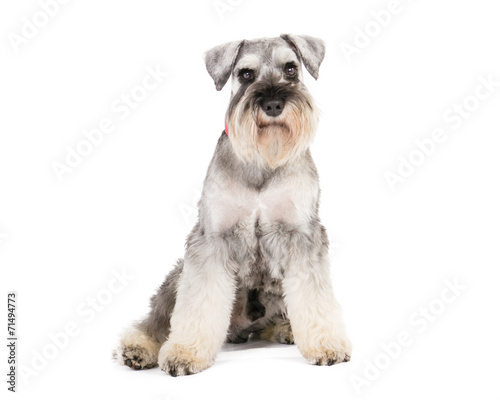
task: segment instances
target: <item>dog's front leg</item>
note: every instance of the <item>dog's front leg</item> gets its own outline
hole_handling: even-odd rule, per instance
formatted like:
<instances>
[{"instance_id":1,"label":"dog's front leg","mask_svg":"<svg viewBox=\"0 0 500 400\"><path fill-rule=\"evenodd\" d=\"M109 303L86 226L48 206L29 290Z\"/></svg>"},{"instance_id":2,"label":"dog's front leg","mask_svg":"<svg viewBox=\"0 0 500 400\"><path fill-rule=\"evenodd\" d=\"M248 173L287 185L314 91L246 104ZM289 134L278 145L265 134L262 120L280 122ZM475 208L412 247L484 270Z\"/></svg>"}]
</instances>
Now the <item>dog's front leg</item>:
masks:
<instances>
[{"instance_id":1,"label":"dog's front leg","mask_svg":"<svg viewBox=\"0 0 500 400\"><path fill-rule=\"evenodd\" d=\"M328 254L328 243L325 231L318 226L318 231L306 234L293 233L287 237L291 247L283 281L283 287L288 314L291 324L295 342L302 354L309 363L319 365L329 365L350 360L351 344L346 335L340 308L333 294L329 271Z\"/></svg>"},{"instance_id":2,"label":"dog's front leg","mask_svg":"<svg viewBox=\"0 0 500 400\"><path fill-rule=\"evenodd\" d=\"M224 341L229 327L232 306L236 292L234 268L230 261L226 239L219 237L214 239L204 236L190 243L186 251L183 273L178 286L176 302L171 321L171 332L167 340L162 346L159 353L159 364L162 370L172 376L189 375L205 370L213 363L217 353Z\"/></svg>"}]
</instances>

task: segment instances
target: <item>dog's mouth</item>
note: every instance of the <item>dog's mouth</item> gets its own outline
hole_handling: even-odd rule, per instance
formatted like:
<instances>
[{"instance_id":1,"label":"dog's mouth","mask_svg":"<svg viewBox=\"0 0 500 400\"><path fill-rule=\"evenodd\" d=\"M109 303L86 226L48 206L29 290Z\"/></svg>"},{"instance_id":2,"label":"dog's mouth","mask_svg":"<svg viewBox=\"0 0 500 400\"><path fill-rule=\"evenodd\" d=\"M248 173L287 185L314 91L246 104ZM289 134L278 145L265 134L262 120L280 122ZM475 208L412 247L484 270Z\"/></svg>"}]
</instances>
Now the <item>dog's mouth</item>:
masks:
<instances>
[{"instance_id":1,"label":"dog's mouth","mask_svg":"<svg viewBox=\"0 0 500 400\"><path fill-rule=\"evenodd\" d=\"M275 121L277 122L262 122L258 124L258 128L261 129L263 129L271 127L278 127L284 129L288 129L287 123Z\"/></svg>"},{"instance_id":2,"label":"dog's mouth","mask_svg":"<svg viewBox=\"0 0 500 400\"><path fill-rule=\"evenodd\" d=\"M276 117L272 117L268 116L260 109L257 111L257 115L255 115L255 121L256 125L259 130L265 130L269 129L280 130L288 130L290 127L289 122L286 117L287 113L285 110L280 116Z\"/></svg>"}]
</instances>

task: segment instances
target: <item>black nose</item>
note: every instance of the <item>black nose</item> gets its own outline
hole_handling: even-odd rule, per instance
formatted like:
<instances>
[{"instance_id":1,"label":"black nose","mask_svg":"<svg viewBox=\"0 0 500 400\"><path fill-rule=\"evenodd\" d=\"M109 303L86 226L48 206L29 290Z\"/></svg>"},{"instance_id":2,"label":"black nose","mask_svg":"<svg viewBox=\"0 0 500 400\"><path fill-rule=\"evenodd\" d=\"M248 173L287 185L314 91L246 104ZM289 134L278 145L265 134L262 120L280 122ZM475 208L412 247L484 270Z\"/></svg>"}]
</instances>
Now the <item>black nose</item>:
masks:
<instances>
[{"instance_id":1,"label":"black nose","mask_svg":"<svg viewBox=\"0 0 500 400\"><path fill-rule=\"evenodd\" d=\"M279 116L283 110L284 105L284 101L283 100L271 99L270 99L263 101L262 108L267 115L273 117Z\"/></svg>"}]
</instances>

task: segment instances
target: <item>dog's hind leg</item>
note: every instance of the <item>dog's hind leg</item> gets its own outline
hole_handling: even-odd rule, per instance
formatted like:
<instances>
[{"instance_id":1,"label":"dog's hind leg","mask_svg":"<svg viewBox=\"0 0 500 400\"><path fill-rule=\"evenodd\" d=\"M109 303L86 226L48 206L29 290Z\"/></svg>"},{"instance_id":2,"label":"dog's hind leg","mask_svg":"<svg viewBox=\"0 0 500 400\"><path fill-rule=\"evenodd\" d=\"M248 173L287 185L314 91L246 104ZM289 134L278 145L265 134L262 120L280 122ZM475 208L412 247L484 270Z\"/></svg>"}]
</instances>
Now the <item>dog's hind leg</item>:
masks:
<instances>
[{"instance_id":1,"label":"dog's hind leg","mask_svg":"<svg viewBox=\"0 0 500 400\"><path fill-rule=\"evenodd\" d=\"M257 333L260 339L283 344L294 344L293 332L290 323L291 322L287 319L279 322L273 323L269 325L261 331Z\"/></svg>"},{"instance_id":2,"label":"dog's hind leg","mask_svg":"<svg viewBox=\"0 0 500 400\"><path fill-rule=\"evenodd\" d=\"M170 332L170 319L175 304L178 281L183 267L183 261L179 260L175 268L167 277L156 293L151 299L150 305L151 307L149 314L146 318L125 331L121 338L119 345L113 352L113 357L122 365L126 365L135 370L148 369L158 366L158 354L161 346L166 340Z\"/></svg>"}]
</instances>

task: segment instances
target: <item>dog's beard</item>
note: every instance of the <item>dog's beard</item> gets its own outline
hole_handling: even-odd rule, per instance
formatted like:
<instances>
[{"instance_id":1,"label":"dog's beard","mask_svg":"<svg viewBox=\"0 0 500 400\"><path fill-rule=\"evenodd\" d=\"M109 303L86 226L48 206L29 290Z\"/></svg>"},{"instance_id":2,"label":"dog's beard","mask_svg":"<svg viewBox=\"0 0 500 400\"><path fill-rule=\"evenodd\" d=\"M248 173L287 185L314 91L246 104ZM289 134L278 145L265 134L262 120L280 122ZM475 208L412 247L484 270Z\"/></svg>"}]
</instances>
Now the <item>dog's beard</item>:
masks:
<instances>
[{"instance_id":1,"label":"dog's beard","mask_svg":"<svg viewBox=\"0 0 500 400\"><path fill-rule=\"evenodd\" d=\"M270 117L257 105L249 105L248 102L242 101L235 107L228 120L229 135L234 149L239 158L248 162L255 162L263 166L267 166L274 169L291 161L305 152L309 146L316 131L318 120L318 112L308 92L302 92L293 99L287 101L281 114L277 117Z\"/></svg>"}]
</instances>

